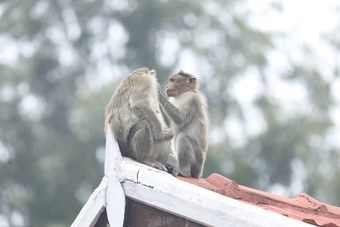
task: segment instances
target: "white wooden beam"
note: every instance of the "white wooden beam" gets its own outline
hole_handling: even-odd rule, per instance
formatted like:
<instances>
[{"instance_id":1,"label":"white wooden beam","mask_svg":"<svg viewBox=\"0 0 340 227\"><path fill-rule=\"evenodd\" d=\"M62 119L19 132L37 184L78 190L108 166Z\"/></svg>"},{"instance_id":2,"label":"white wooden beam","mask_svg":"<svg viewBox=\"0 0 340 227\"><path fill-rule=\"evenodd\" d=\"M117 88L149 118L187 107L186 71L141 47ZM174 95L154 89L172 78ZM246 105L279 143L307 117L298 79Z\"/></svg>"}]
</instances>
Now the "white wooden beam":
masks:
<instances>
[{"instance_id":1,"label":"white wooden beam","mask_svg":"<svg viewBox=\"0 0 340 227\"><path fill-rule=\"evenodd\" d=\"M134 200L156 208L207 226L232 226L247 227L251 226L284 227L289 226L306 227L310 225L300 221L289 218L279 214L256 207L216 193L195 185L179 180L171 175L134 161L128 158L123 158L120 167L120 171L121 181L125 192L128 197Z\"/></svg>"},{"instance_id":2,"label":"white wooden beam","mask_svg":"<svg viewBox=\"0 0 340 227\"><path fill-rule=\"evenodd\" d=\"M105 175L109 178L107 190L106 205L108 220L111 226L123 226L125 215L125 210L126 202L125 193L119 180L118 174L119 172L120 166L122 159L121 153L117 142L112 133L110 127L108 127L106 142L105 161Z\"/></svg>"},{"instance_id":3,"label":"white wooden beam","mask_svg":"<svg viewBox=\"0 0 340 227\"><path fill-rule=\"evenodd\" d=\"M106 192L108 180L107 177L104 176L100 184L94 191L72 224L71 227L77 227L92 226L92 224L96 222L99 217L101 210L105 207L106 201Z\"/></svg>"}]
</instances>

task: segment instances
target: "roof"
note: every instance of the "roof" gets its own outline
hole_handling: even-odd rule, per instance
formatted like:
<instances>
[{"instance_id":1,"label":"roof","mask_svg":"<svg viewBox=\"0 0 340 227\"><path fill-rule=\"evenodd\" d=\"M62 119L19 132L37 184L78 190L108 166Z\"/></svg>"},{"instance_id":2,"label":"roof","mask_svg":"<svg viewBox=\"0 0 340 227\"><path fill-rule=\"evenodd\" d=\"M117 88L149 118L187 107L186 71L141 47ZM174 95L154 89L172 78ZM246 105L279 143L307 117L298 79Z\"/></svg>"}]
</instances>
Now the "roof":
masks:
<instances>
[{"instance_id":1,"label":"roof","mask_svg":"<svg viewBox=\"0 0 340 227\"><path fill-rule=\"evenodd\" d=\"M204 179L199 179L179 177L178 178L184 181L206 188L215 192L258 207L281 214L285 216L318 226L331 227L340 226L340 207L338 207L321 203L312 197L304 193L299 194L296 198L287 198L251 188L239 185L235 182L225 177L215 173Z\"/></svg>"},{"instance_id":2,"label":"roof","mask_svg":"<svg viewBox=\"0 0 340 227\"><path fill-rule=\"evenodd\" d=\"M312 226L306 223L323 226L340 226L340 208L320 203L306 194L302 194L294 199L290 199L243 186L218 174L213 174L205 179L199 179L179 177L175 177L165 172L137 162L129 158L122 157L117 143L109 130L107 134L105 158L105 173L101 183L95 190L72 224L71 227L86 226L94 226L105 209L108 222L112 226L123 226L125 216L126 198L186 219L205 226L308 226Z\"/></svg>"}]
</instances>

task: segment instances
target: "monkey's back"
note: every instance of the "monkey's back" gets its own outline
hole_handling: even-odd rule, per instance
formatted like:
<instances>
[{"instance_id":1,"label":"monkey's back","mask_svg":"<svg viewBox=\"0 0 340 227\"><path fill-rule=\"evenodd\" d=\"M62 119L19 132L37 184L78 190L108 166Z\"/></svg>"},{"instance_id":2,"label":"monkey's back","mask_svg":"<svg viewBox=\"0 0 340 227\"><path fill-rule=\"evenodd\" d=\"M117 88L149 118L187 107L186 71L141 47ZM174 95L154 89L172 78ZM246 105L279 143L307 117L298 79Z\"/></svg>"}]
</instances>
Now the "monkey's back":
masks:
<instances>
[{"instance_id":1,"label":"monkey's back","mask_svg":"<svg viewBox=\"0 0 340 227\"><path fill-rule=\"evenodd\" d=\"M135 113L131 107L130 97L134 94L146 94L142 96L150 96L149 91L150 93L153 83L153 77L145 73L148 71L138 71L135 73L129 74L120 84L117 88L112 97L109 103L106 108L105 115L105 134L107 125L109 124L112 132L113 132L122 151L127 150L127 140L129 133L130 129L137 123L140 118L137 113ZM156 93L157 91L153 92Z\"/></svg>"}]
</instances>

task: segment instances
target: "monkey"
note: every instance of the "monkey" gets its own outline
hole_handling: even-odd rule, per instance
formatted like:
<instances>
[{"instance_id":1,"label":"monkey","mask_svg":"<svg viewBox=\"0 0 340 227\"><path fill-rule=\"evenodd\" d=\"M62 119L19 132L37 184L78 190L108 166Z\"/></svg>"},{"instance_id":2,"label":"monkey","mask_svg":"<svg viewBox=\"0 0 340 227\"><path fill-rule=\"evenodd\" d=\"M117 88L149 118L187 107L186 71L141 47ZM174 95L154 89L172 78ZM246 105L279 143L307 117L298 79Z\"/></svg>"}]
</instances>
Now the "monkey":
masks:
<instances>
[{"instance_id":1,"label":"monkey","mask_svg":"<svg viewBox=\"0 0 340 227\"><path fill-rule=\"evenodd\" d=\"M167 126L164 119L164 115L161 111L157 91L157 84L156 71L145 68L138 68L126 77L123 80L115 91L110 101L106 106L104 132L106 137L107 128L110 127L118 143L122 155L132 158L140 162L161 170L168 171L174 175L177 175L175 168L167 164L167 160L171 151L171 140L174 134L172 129Z\"/></svg>"},{"instance_id":2,"label":"monkey","mask_svg":"<svg viewBox=\"0 0 340 227\"><path fill-rule=\"evenodd\" d=\"M175 134L172 140L173 148L178 159L178 174L185 177L199 178L202 174L208 146L208 123L206 109L207 109L207 105L199 91L199 84L195 76L180 70L179 72L171 76L165 90L169 100L161 93L159 84L158 92L161 105L171 121L170 125Z\"/></svg>"}]
</instances>

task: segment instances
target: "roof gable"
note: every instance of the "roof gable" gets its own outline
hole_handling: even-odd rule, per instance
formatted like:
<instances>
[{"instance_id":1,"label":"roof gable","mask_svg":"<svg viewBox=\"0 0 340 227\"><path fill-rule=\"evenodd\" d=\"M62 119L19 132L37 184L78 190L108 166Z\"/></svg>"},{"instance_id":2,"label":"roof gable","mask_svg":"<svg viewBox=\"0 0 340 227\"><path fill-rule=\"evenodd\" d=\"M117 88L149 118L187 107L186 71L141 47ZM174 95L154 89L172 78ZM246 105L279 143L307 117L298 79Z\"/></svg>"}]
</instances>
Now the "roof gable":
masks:
<instances>
[{"instance_id":1,"label":"roof gable","mask_svg":"<svg viewBox=\"0 0 340 227\"><path fill-rule=\"evenodd\" d=\"M129 158L122 157L117 143L111 133L109 128L107 135L105 161L105 174L99 186L93 193L73 223L72 227L81 226L94 226L103 208L106 208L108 222L113 226L123 226L125 214L126 196L130 199L187 219L206 226L310 226L309 224L302 222L307 220L299 218L294 219L292 211L289 215L277 211L277 209L285 209L285 206L281 207L276 205L281 201L274 195L238 185L234 182L218 174L214 174L206 179L198 179L178 177L176 178L169 174L146 165L139 163ZM335 224L330 226L338 226L334 223L339 220L334 218L334 222L322 222L324 223ZM276 201L275 203L263 202L266 201ZM298 202L303 200L303 198L299 198ZM260 195L265 195L261 200ZM287 198L282 197L285 202ZM259 199L254 202L254 198ZM331 216L330 220L335 217Z\"/></svg>"}]
</instances>

